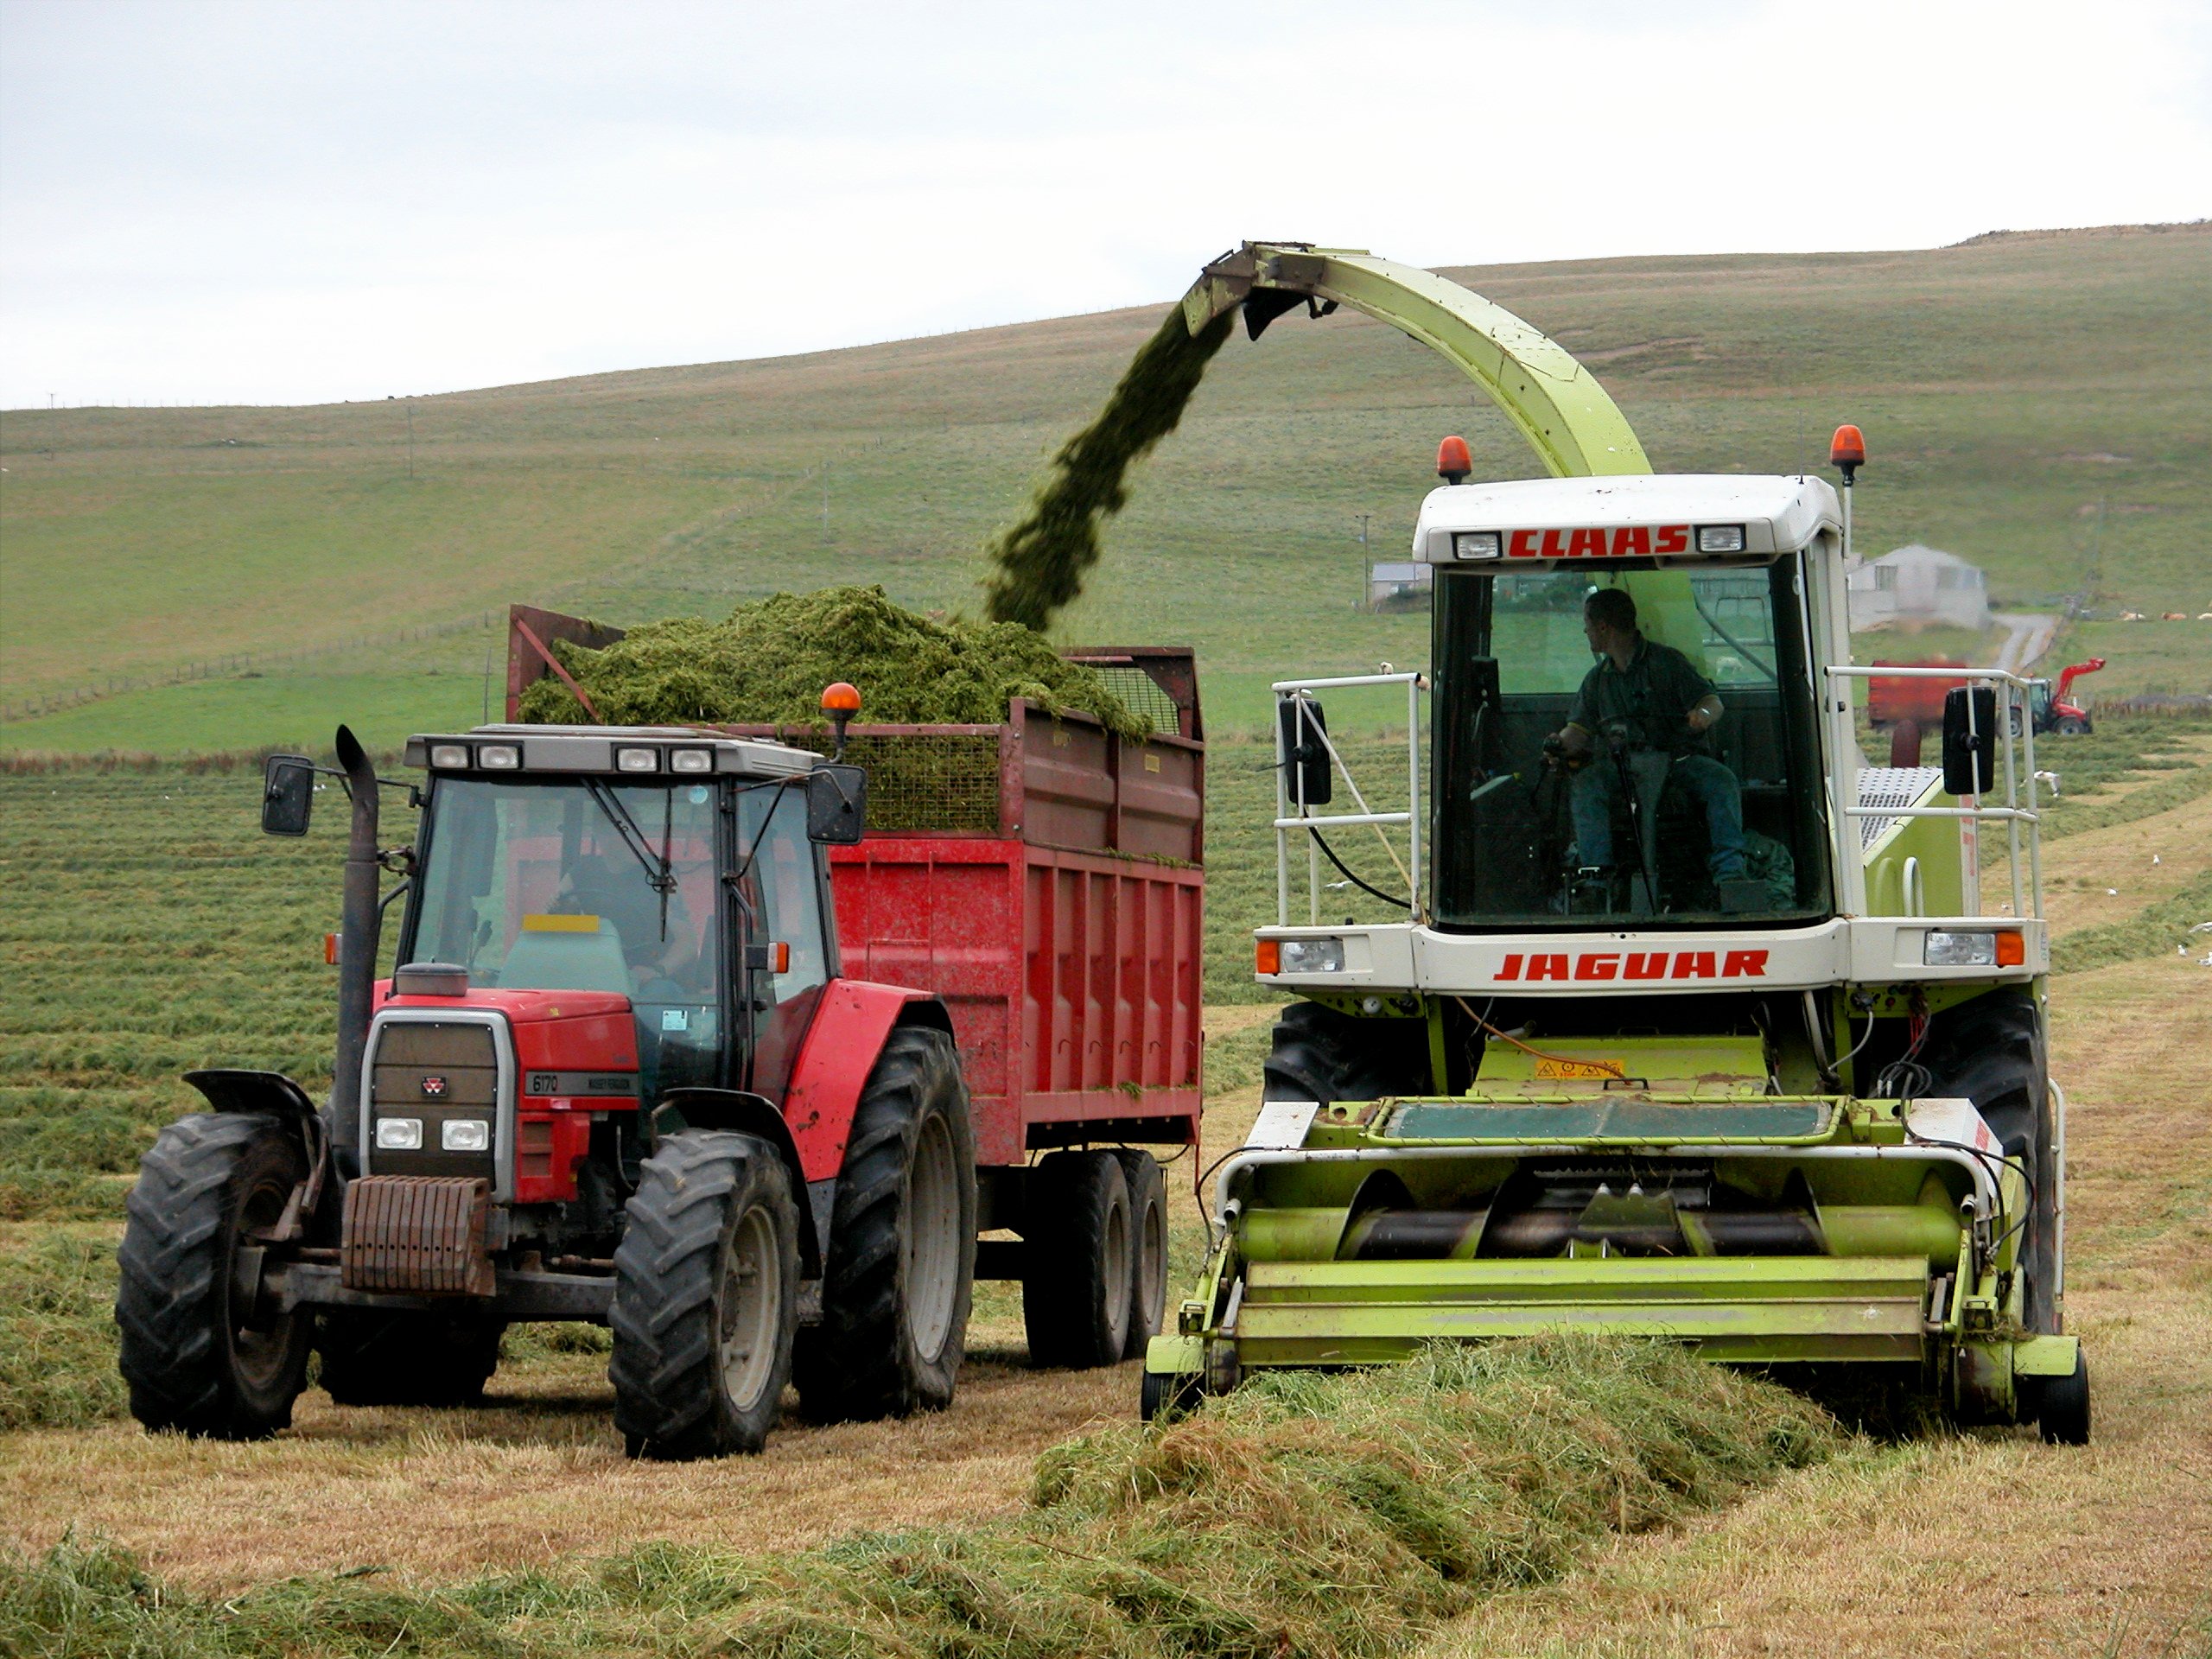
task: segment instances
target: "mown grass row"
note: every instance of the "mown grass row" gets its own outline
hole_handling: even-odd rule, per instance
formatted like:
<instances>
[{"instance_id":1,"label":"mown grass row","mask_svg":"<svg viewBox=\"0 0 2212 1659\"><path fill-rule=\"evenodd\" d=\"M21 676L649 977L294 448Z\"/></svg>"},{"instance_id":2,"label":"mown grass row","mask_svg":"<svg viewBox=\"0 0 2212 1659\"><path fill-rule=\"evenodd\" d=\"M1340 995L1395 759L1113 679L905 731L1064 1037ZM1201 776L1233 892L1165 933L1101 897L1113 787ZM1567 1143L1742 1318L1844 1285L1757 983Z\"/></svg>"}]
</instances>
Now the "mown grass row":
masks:
<instances>
[{"instance_id":1,"label":"mown grass row","mask_svg":"<svg viewBox=\"0 0 2212 1659\"><path fill-rule=\"evenodd\" d=\"M1441 1349L1405 1366L1366 1374L1268 1376L1165 1428L1111 1426L1048 1450L1035 1465L1029 1510L1012 1522L867 1534L776 1559L657 1544L598 1561L510 1572L438 1587L348 1575L292 1578L220 1601L165 1591L126 1554L94 1541L66 1541L41 1559L0 1558L0 1651L23 1656L118 1656L462 1655L546 1659L587 1654L742 1654L775 1659L1211 1656L1370 1656L1392 1652L1490 1592L1554 1578L1605 1535L1662 1526L1837 1450L1845 1436L1819 1407L1774 1385L1703 1364L1666 1345L1548 1338L1478 1351Z\"/></svg>"}]
</instances>

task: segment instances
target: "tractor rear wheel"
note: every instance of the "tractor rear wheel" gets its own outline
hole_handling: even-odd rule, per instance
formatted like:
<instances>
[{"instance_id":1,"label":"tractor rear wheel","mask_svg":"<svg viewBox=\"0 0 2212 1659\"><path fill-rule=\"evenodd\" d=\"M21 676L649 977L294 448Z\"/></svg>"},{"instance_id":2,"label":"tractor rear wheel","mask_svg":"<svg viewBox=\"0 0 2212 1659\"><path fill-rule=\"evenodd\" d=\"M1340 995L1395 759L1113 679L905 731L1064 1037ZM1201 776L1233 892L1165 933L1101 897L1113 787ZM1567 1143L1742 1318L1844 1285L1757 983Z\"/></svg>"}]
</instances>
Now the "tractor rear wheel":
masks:
<instances>
[{"instance_id":1,"label":"tractor rear wheel","mask_svg":"<svg viewBox=\"0 0 2212 1659\"><path fill-rule=\"evenodd\" d=\"M190 1116L166 1128L142 1160L140 1175L129 1197L115 1316L120 1332L119 1362L133 1415L147 1427L230 1440L262 1439L289 1425L294 1401L302 1388L310 1345L308 1316L276 1311L262 1297L255 1235L274 1227L308 1170L303 1143L289 1125L265 1115L214 1113Z\"/></svg>"},{"instance_id":2,"label":"tractor rear wheel","mask_svg":"<svg viewBox=\"0 0 2212 1659\"><path fill-rule=\"evenodd\" d=\"M1122 1160L1112 1151L1061 1151L1046 1157L1031 1171L1025 1204L1027 1270L1023 1281L1024 1317L1032 1364L1084 1369L1117 1363L1128 1351L1134 1302L1132 1267L1135 1241L1129 1189Z\"/></svg>"},{"instance_id":3,"label":"tractor rear wheel","mask_svg":"<svg viewBox=\"0 0 2212 1659\"><path fill-rule=\"evenodd\" d=\"M686 1131L668 1136L641 1166L639 1186L626 1205L627 1226L614 1257L616 1281L610 1317L614 1338L608 1374L615 1391L615 1423L630 1456L674 1461L760 1451L777 1421L791 1371L798 1303L799 1216L791 1175L778 1148L759 1136L723 1131Z\"/></svg>"},{"instance_id":4,"label":"tractor rear wheel","mask_svg":"<svg viewBox=\"0 0 2212 1659\"><path fill-rule=\"evenodd\" d=\"M335 1404L346 1407L410 1406L439 1408L467 1407L478 1403L498 1363L504 1323L471 1312L384 1311L367 1308L327 1308L322 1312L317 1345L321 1357L319 1381Z\"/></svg>"},{"instance_id":5,"label":"tractor rear wheel","mask_svg":"<svg viewBox=\"0 0 2212 1659\"><path fill-rule=\"evenodd\" d=\"M1160 1332L1166 1295L1166 1197L1164 1176L1160 1163L1147 1152L1124 1147L1116 1154L1122 1164L1129 1197L1131 1224L1131 1310L1123 1357L1142 1357L1151 1338Z\"/></svg>"},{"instance_id":6,"label":"tractor rear wheel","mask_svg":"<svg viewBox=\"0 0 2212 1659\"><path fill-rule=\"evenodd\" d=\"M933 1028L899 1027L890 1033L858 1103L837 1181L823 1277L822 1323L801 1333L797 1376L804 1409L817 1421L867 1420L949 1407L962 1363L972 1294L977 1209L975 1157L966 1089L953 1039Z\"/></svg>"}]
</instances>

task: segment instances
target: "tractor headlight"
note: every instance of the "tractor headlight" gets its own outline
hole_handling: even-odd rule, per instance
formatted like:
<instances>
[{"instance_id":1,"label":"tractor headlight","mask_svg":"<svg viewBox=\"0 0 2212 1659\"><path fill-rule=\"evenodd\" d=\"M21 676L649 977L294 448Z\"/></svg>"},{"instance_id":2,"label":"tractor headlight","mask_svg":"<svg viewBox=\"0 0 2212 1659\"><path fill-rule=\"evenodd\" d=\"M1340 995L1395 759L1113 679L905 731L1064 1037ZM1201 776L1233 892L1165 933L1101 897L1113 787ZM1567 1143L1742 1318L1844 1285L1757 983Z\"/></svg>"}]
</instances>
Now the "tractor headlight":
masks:
<instances>
[{"instance_id":1,"label":"tractor headlight","mask_svg":"<svg viewBox=\"0 0 2212 1659\"><path fill-rule=\"evenodd\" d=\"M482 1152L488 1149L490 1143L490 1126L487 1121L480 1119L458 1118L447 1120L442 1124L440 1139L442 1149L451 1152Z\"/></svg>"},{"instance_id":2,"label":"tractor headlight","mask_svg":"<svg viewBox=\"0 0 2212 1659\"><path fill-rule=\"evenodd\" d=\"M411 1117L383 1117L377 1122L375 1135L376 1146L382 1150L420 1150L423 1142L423 1123L422 1119Z\"/></svg>"},{"instance_id":3,"label":"tractor headlight","mask_svg":"<svg viewBox=\"0 0 2212 1659\"><path fill-rule=\"evenodd\" d=\"M477 764L480 768L489 770L518 770L521 763L520 747L512 745L483 745L477 750Z\"/></svg>"},{"instance_id":4,"label":"tractor headlight","mask_svg":"<svg viewBox=\"0 0 2212 1659\"><path fill-rule=\"evenodd\" d=\"M698 774L712 772L714 766L714 752L707 749L675 749L670 755L670 768L674 772L681 774Z\"/></svg>"},{"instance_id":5,"label":"tractor headlight","mask_svg":"<svg viewBox=\"0 0 2212 1659\"><path fill-rule=\"evenodd\" d=\"M1501 534L1497 531L1455 532L1452 537L1454 557L1460 560L1488 560L1499 558L1502 555Z\"/></svg>"},{"instance_id":6,"label":"tractor headlight","mask_svg":"<svg viewBox=\"0 0 2212 1659\"><path fill-rule=\"evenodd\" d=\"M1339 938L1286 939L1281 941L1281 972L1284 974L1332 974L1342 972L1344 965L1344 941Z\"/></svg>"},{"instance_id":7,"label":"tractor headlight","mask_svg":"<svg viewBox=\"0 0 2212 1659\"><path fill-rule=\"evenodd\" d=\"M1700 526L1697 531L1697 546L1700 553L1711 554L1737 553L1744 551L1746 546L1745 526L1738 524Z\"/></svg>"},{"instance_id":8,"label":"tractor headlight","mask_svg":"<svg viewBox=\"0 0 2212 1659\"><path fill-rule=\"evenodd\" d=\"M1923 964L1929 966L1993 966L1997 964L1996 934L1993 931L1931 931L1924 936Z\"/></svg>"},{"instance_id":9,"label":"tractor headlight","mask_svg":"<svg viewBox=\"0 0 2212 1659\"><path fill-rule=\"evenodd\" d=\"M467 769L471 762L467 746L458 744L439 744L430 747L429 760L432 767L437 769Z\"/></svg>"},{"instance_id":10,"label":"tractor headlight","mask_svg":"<svg viewBox=\"0 0 2212 1659\"><path fill-rule=\"evenodd\" d=\"M626 773L639 773L657 771L659 766L658 754L655 749L645 747L625 747L615 750L615 760L617 771Z\"/></svg>"}]
</instances>

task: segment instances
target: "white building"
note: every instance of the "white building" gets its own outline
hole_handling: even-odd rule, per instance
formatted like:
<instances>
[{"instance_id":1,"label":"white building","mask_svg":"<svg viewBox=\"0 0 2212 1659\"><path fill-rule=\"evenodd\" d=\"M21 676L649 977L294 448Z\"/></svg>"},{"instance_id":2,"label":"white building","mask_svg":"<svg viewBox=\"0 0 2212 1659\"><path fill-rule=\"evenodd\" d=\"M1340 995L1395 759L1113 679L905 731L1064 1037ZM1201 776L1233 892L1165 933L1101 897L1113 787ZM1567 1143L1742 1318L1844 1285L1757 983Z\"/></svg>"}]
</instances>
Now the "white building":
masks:
<instances>
[{"instance_id":1,"label":"white building","mask_svg":"<svg viewBox=\"0 0 2212 1659\"><path fill-rule=\"evenodd\" d=\"M1855 632L1891 624L1943 625L1979 631L1988 627L1992 621L1984 575L1977 567L1955 556L1916 543L1903 547L1851 570L1847 575L1849 626Z\"/></svg>"},{"instance_id":2,"label":"white building","mask_svg":"<svg viewBox=\"0 0 2212 1659\"><path fill-rule=\"evenodd\" d=\"M1368 566L1366 610L1377 612L1428 609L1433 589L1433 567L1424 563L1376 561Z\"/></svg>"}]
</instances>

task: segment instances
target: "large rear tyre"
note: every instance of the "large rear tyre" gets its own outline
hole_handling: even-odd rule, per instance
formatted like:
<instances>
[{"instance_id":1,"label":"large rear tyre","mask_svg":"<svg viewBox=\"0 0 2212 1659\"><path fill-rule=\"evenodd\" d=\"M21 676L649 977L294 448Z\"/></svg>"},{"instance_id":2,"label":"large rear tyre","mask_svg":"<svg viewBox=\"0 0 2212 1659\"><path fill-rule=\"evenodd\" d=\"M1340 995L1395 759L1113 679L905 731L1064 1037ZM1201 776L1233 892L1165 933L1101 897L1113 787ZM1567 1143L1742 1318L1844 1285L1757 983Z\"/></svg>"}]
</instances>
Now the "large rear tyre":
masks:
<instances>
[{"instance_id":1,"label":"large rear tyre","mask_svg":"<svg viewBox=\"0 0 2212 1659\"><path fill-rule=\"evenodd\" d=\"M639 1187L626 1205L627 1226L614 1258L616 1281L610 1318L614 1339L608 1372L615 1391L615 1423L630 1456L674 1461L760 1451L776 1422L791 1368L798 1282L798 1206L789 1172L778 1149L756 1135L717 1131L686 1131L668 1137L641 1166Z\"/></svg>"},{"instance_id":2,"label":"large rear tyre","mask_svg":"<svg viewBox=\"0 0 2212 1659\"><path fill-rule=\"evenodd\" d=\"M1160 1332L1166 1296L1167 1265L1166 1185L1161 1166L1150 1153L1126 1147L1118 1152L1129 1197L1131 1249L1131 1300L1128 1328L1122 1357L1141 1357L1151 1338Z\"/></svg>"},{"instance_id":3,"label":"large rear tyre","mask_svg":"<svg viewBox=\"0 0 2212 1659\"><path fill-rule=\"evenodd\" d=\"M1128 1352L1133 1303L1134 1228L1128 1186L1122 1160L1114 1151L1058 1151L1042 1160L1031 1173L1025 1205L1027 1269L1023 1284L1024 1319L1033 1365L1084 1369L1117 1363Z\"/></svg>"},{"instance_id":4,"label":"large rear tyre","mask_svg":"<svg viewBox=\"0 0 2212 1659\"><path fill-rule=\"evenodd\" d=\"M321 1357L319 1381L336 1405L355 1408L388 1406L456 1408L478 1404L498 1363L504 1323L468 1310L435 1313L332 1307L322 1312L317 1345Z\"/></svg>"},{"instance_id":5,"label":"large rear tyre","mask_svg":"<svg viewBox=\"0 0 2212 1659\"><path fill-rule=\"evenodd\" d=\"M289 1425L294 1401L302 1389L310 1345L307 1316L276 1312L261 1294L255 1235L274 1227L308 1170L302 1143L292 1128L271 1116L217 1113L190 1116L166 1128L145 1155L128 1202L115 1315L120 1333L118 1362L134 1416L149 1428L229 1440L262 1439Z\"/></svg>"},{"instance_id":6,"label":"large rear tyre","mask_svg":"<svg viewBox=\"0 0 2212 1659\"><path fill-rule=\"evenodd\" d=\"M858 1104L838 1179L824 1273L821 1324L801 1333L797 1376L804 1410L817 1421L861 1421L947 1408L954 1397L971 1303L977 1213L974 1147L959 1055L950 1037L934 1029L899 1027L888 1036Z\"/></svg>"},{"instance_id":7,"label":"large rear tyre","mask_svg":"<svg viewBox=\"0 0 2212 1659\"><path fill-rule=\"evenodd\" d=\"M1364 1101L1422 1092L1429 1087L1430 1065L1425 1026L1419 1020L1352 1018L1309 1001L1286 1006L1273 1029L1271 1052L1263 1066L1262 1099L1319 1102Z\"/></svg>"}]
</instances>

